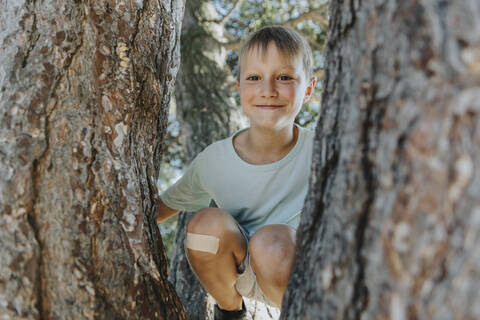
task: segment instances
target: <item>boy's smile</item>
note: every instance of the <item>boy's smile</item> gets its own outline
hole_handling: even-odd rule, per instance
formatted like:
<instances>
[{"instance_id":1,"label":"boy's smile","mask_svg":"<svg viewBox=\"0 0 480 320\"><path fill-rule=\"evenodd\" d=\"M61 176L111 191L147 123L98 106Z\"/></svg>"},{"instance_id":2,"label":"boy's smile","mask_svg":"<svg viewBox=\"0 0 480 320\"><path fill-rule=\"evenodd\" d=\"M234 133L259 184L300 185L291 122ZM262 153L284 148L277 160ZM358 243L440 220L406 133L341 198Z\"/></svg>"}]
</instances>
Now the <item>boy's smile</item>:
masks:
<instances>
[{"instance_id":1,"label":"boy's smile","mask_svg":"<svg viewBox=\"0 0 480 320\"><path fill-rule=\"evenodd\" d=\"M273 129L277 130L292 126L295 118L304 102L311 96L316 80L307 79L301 59L297 56L290 57L278 49L274 43L270 43L264 51L261 47L254 48L247 52L243 58L240 77L237 83L243 110L250 120L251 126Z\"/></svg>"},{"instance_id":2,"label":"boy's smile","mask_svg":"<svg viewBox=\"0 0 480 320\"><path fill-rule=\"evenodd\" d=\"M274 109L283 107L285 106L279 105L256 105L256 107L268 109Z\"/></svg>"}]
</instances>

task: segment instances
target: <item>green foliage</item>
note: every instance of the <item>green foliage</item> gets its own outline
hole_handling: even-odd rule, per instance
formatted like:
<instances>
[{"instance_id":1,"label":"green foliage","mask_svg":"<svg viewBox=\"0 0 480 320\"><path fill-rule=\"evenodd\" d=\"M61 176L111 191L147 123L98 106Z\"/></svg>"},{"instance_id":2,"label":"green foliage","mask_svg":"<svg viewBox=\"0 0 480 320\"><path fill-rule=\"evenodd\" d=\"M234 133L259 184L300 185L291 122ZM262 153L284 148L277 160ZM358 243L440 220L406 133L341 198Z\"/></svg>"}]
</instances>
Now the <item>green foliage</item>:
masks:
<instances>
[{"instance_id":1,"label":"green foliage","mask_svg":"<svg viewBox=\"0 0 480 320\"><path fill-rule=\"evenodd\" d=\"M166 252L169 261L171 261L173 250L173 246L175 239L177 224L178 216L174 215L176 216L171 217L165 221L159 224L158 225Z\"/></svg>"}]
</instances>

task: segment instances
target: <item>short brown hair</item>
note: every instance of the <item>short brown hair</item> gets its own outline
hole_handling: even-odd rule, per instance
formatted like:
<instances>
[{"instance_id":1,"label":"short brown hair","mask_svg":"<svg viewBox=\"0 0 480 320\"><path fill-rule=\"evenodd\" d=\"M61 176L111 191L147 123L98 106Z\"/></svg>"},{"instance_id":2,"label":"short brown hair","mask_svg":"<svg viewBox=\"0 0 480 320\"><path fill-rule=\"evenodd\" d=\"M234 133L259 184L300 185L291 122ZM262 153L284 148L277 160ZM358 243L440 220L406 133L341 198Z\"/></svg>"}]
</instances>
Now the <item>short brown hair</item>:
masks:
<instances>
[{"instance_id":1,"label":"short brown hair","mask_svg":"<svg viewBox=\"0 0 480 320\"><path fill-rule=\"evenodd\" d=\"M280 51L291 57L301 56L303 65L308 81L313 77L313 61L311 48L305 38L292 28L274 25L275 26L267 26L260 29L250 35L242 46L239 52L238 69L237 79L240 79L241 67L241 63L243 58L248 51L255 47L259 47L265 52L270 42L273 42Z\"/></svg>"}]
</instances>

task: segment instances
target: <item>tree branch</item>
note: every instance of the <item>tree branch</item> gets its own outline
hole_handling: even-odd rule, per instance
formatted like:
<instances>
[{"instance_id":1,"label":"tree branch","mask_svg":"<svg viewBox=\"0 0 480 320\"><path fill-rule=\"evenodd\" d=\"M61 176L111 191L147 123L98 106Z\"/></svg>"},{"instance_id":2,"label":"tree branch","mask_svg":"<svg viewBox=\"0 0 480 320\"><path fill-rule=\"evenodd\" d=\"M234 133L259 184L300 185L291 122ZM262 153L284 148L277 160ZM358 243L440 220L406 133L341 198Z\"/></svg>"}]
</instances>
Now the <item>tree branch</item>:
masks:
<instances>
[{"instance_id":1,"label":"tree branch","mask_svg":"<svg viewBox=\"0 0 480 320\"><path fill-rule=\"evenodd\" d=\"M236 0L234 4L230 10L221 18L216 20L217 23L222 23L227 19L228 19L235 9L246 0Z\"/></svg>"},{"instance_id":2,"label":"tree branch","mask_svg":"<svg viewBox=\"0 0 480 320\"><path fill-rule=\"evenodd\" d=\"M328 27L328 20L321 16L321 14L324 10L328 8L328 3L325 3L319 7L301 14L297 17L289 20L284 23L283 25L295 28L298 23L308 20L312 20L318 22L322 25L326 27Z\"/></svg>"},{"instance_id":3,"label":"tree branch","mask_svg":"<svg viewBox=\"0 0 480 320\"><path fill-rule=\"evenodd\" d=\"M199 19L199 22L203 23L205 22L210 23L214 23L221 24L227 19L228 19L238 6L244 2L246 0L236 0L231 9L222 17L218 19Z\"/></svg>"},{"instance_id":4,"label":"tree branch","mask_svg":"<svg viewBox=\"0 0 480 320\"><path fill-rule=\"evenodd\" d=\"M328 3L325 3L317 8L313 9L287 21L282 24L282 25L294 28L301 22L309 20L315 21L328 28L328 20L321 15L328 7ZM215 40L218 44L222 46L228 50L239 50L242 42L241 39L226 42L222 42ZM244 0L237 0L237 1L234 7L240 2ZM231 14L230 11L227 15Z\"/></svg>"}]
</instances>

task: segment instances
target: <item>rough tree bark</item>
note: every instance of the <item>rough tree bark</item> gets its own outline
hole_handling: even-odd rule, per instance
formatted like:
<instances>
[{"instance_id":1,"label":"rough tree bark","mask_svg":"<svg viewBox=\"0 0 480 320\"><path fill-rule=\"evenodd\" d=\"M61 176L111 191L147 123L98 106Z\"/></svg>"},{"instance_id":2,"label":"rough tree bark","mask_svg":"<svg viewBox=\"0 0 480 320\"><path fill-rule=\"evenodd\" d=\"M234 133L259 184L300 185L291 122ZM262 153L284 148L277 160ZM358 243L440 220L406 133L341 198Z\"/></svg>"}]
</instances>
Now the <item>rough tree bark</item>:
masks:
<instances>
[{"instance_id":1,"label":"rough tree bark","mask_svg":"<svg viewBox=\"0 0 480 320\"><path fill-rule=\"evenodd\" d=\"M52 1L0 1L0 10L0 249L0 313L3 319L185 319L185 313L180 301L168 281L167 261L154 217L158 201L156 183L163 146L168 104L179 62L178 42L183 6L181 1Z\"/></svg>"},{"instance_id":2,"label":"rough tree bark","mask_svg":"<svg viewBox=\"0 0 480 320\"><path fill-rule=\"evenodd\" d=\"M330 28L327 52L322 111L317 128L310 186L298 234L298 247L295 266L286 292L281 319L480 319L480 311L480 134L480 5L477 0L447 1L384 0L380 1L331 1Z\"/></svg>"},{"instance_id":3,"label":"rough tree bark","mask_svg":"<svg viewBox=\"0 0 480 320\"><path fill-rule=\"evenodd\" d=\"M231 95L230 85L234 80L225 62L227 50L218 44L226 41L223 26L218 23L212 22L217 16L211 1L199 0L201 1L187 1L182 28L182 61L176 82L175 91L178 118L181 125L183 143L186 148L186 154L188 162L207 146L217 140L227 137L240 127L246 125L245 117L241 115L241 111L236 105ZM184 246L186 224L193 214L185 212L179 214L174 249L171 262L169 279L174 286L185 307L190 319L212 319L213 305L214 301L203 288L192 272L185 257ZM245 300L251 319L270 319L277 315L278 311L255 301Z\"/></svg>"}]
</instances>

